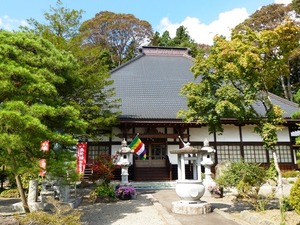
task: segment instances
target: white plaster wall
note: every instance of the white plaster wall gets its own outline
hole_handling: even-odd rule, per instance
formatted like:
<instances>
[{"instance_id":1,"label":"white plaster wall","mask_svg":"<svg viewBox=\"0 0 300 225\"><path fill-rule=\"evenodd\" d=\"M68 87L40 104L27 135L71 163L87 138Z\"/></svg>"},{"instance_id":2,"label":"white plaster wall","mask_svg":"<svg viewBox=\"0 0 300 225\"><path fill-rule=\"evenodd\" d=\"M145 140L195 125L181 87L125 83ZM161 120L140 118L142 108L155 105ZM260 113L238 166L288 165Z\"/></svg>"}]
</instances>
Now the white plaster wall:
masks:
<instances>
[{"instance_id":1,"label":"white plaster wall","mask_svg":"<svg viewBox=\"0 0 300 225\"><path fill-rule=\"evenodd\" d=\"M213 134L209 134L208 129L207 127L202 127L200 128L190 128L189 130L190 138L190 142L197 141L203 142L206 139L211 142L215 140L214 139Z\"/></svg>"},{"instance_id":2,"label":"white plaster wall","mask_svg":"<svg viewBox=\"0 0 300 225\"><path fill-rule=\"evenodd\" d=\"M216 136L217 142L238 142L240 141L239 128L238 126L230 125L223 125L223 129L224 129L223 133L220 135L217 134Z\"/></svg>"},{"instance_id":3,"label":"white plaster wall","mask_svg":"<svg viewBox=\"0 0 300 225\"><path fill-rule=\"evenodd\" d=\"M172 164L177 164L178 160L177 159L177 154L172 154L171 155L170 150L178 150L179 148L179 146L177 145L169 145L167 146L168 150L168 153L169 159Z\"/></svg>"},{"instance_id":4,"label":"white plaster wall","mask_svg":"<svg viewBox=\"0 0 300 225\"><path fill-rule=\"evenodd\" d=\"M281 142L288 142L290 141L290 137L288 128L287 127L283 127L283 128L282 130L277 132L278 136L278 141Z\"/></svg>"},{"instance_id":5,"label":"white plaster wall","mask_svg":"<svg viewBox=\"0 0 300 225\"><path fill-rule=\"evenodd\" d=\"M242 134L243 142L255 142L262 141L261 137L259 136L260 135L254 132L254 127L256 126L252 125L246 125L248 126L243 126L241 127L242 131Z\"/></svg>"}]
</instances>

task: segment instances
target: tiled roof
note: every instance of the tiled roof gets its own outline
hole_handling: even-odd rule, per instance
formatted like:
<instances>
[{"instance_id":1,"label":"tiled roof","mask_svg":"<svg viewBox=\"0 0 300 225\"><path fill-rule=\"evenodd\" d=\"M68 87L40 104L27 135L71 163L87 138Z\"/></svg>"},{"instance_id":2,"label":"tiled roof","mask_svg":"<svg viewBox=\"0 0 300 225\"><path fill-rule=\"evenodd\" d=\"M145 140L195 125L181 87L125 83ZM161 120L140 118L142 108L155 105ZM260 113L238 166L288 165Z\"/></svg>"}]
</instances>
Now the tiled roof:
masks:
<instances>
[{"instance_id":1,"label":"tiled roof","mask_svg":"<svg viewBox=\"0 0 300 225\"><path fill-rule=\"evenodd\" d=\"M190 69L193 64L192 58L187 55L187 49L183 48L178 48L174 49L168 48L144 47L141 55L117 68L112 71L112 78L114 82L113 86L116 91L116 98L121 98L121 118L126 119L176 119L178 110L187 108L186 98L179 93L184 84L194 81L194 76ZM298 110L297 104L290 102L275 95L271 94L271 98L274 104L277 104L285 110L285 116L290 117L292 113ZM258 112L263 112L263 106L258 104L254 106Z\"/></svg>"},{"instance_id":2,"label":"tiled roof","mask_svg":"<svg viewBox=\"0 0 300 225\"><path fill-rule=\"evenodd\" d=\"M298 104L287 100L276 95L271 93L269 93L270 98L272 102L272 104L280 106L280 108L284 110L284 117L287 118L291 118L291 115L297 111L299 110ZM264 108L262 104L263 103L258 103L254 105L255 110L260 114L263 115L265 114Z\"/></svg>"}]
</instances>

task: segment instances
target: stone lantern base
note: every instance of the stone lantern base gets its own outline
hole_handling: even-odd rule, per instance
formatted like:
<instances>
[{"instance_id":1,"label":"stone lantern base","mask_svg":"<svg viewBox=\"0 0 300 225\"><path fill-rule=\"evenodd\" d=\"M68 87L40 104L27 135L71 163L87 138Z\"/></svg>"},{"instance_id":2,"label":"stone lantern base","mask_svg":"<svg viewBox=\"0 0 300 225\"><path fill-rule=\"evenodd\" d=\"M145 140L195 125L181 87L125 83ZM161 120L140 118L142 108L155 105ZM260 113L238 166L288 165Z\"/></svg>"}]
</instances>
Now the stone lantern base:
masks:
<instances>
[{"instance_id":1,"label":"stone lantern base","mask_svg":"<svg viewBox=\"0 0 300 225\"><path fill-rule=\"evenodd\" d=\"M205 202L201 201L195 201L191 203L184 201L177 201L172 203L172 212L177 214L190 215L195 215L206 214L212 212L212 208L210 203Z\"/></svg>"}]
</instances>

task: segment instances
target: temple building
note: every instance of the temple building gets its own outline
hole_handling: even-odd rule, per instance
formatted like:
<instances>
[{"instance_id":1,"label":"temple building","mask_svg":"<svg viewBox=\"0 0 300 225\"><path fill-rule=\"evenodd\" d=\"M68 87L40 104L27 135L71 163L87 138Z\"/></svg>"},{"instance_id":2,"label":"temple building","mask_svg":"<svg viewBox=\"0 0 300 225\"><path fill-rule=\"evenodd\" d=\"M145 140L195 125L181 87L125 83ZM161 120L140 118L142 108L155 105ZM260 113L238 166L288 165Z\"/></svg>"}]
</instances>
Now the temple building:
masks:
<instances>
[{"instance_id":1,"label":"temple building","mask_svg":"<svg viewBox=\"0 0 300 225\"><path fill-rule=\"evenodd\" d=\"M95 158L100 152L115 154L124 138L129 144L138 133L140 139L145 145L147 152L145 160L137 156L133 156L133 163L129 171L129 179L137 181L142 180L172 180L177 179L177 157L169 152L182 147L179 136L192 146L199 149L203 147L203 142L206 138L216 151L213 156L214 166L223 160L236 161L243 159L247 162L254 162L268 165L272 159L272 154L264 149L260 136L254 132L254 124L241 124L234 118L226 118L222 120L224 131L222 135L215 134L209 134L207 126L194 123L186 123L177 118L177 111L187 108L185 96L180 95L181 87L189 82L195 82L194 75L190 69L194 62L187 48L149 47L142 47L139 55L130 61L118 67L111 71L111 78L114 82L113 86L116 92L116 98L121 98L121 113L118 126L112 129L112 138L104 138L98 142L88 142L87 159ZM292 119L290 115L299 110L298 104L289 101L273 94L270 94L273 103L279 105L285 112L286 123L284 127L278 134L278 140L277 151L281 170L291 170L296 168L296 158L293 138L290 133L298 129L297 125L300 121ZM189 162L186 161L186 173L193 172L189 167ZM261 106L257 105L256 110L263 110ZM193 176L187 173L186 177Z\"/></svg>"}]
</instances>

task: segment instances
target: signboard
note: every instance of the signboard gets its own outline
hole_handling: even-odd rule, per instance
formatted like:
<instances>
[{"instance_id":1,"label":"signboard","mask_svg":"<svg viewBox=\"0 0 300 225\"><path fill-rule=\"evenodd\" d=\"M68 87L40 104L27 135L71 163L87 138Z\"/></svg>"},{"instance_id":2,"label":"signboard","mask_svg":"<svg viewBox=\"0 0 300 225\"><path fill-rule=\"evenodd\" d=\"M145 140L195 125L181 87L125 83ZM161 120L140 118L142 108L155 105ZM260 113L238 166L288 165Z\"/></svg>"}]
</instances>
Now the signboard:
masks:
<instances>
[{"instance_id":1,"label":"signboard","mask_svg":"<svg viewBox=\"0 0 300 225\"><path fill-rule=\"evenodd\" d=\"M78 143L77 148L77 172L80 173L84 173L85 168L86 164L86 159L87 147L87 143Z\"/></svg>"},{"instance_id":2,"label":"signboard","mask_svg":"<svg viewBox=\"0 0 300 225\"><path fill-rule=\"evenodd\" d=\"M40 170L39 175L42 177L44 177L46 173L46 159L40 159ZM41 142L41 151L44 151L42 152L47 153L50 149L50 141L43 141L45 142Z\"/></svg>"}]
</instances>

